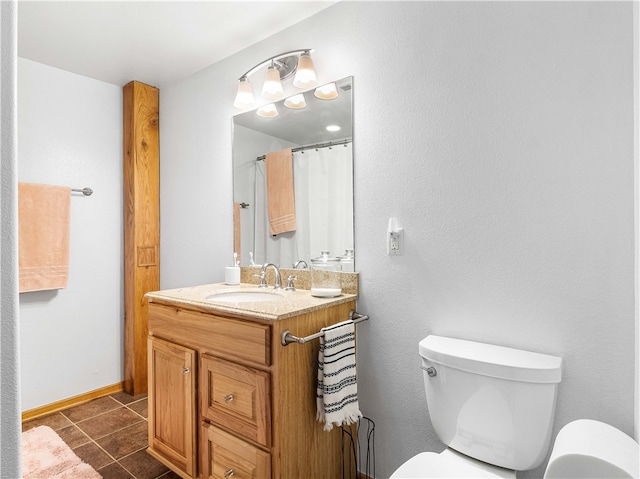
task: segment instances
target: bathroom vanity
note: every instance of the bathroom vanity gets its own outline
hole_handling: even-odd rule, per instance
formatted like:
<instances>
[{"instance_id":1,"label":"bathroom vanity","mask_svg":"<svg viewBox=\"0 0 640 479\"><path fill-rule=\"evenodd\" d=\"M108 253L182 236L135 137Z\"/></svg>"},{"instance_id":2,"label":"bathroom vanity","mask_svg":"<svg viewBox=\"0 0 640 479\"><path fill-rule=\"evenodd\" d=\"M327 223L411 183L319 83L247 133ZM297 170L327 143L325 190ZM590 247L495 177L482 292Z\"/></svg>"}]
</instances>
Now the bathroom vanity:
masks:
<instances>
[{"instance_id":1,"label":"bathroom vanity","mask_svg":"<svg viewBox=\"0 0 640 479\"><path fill-rule=\"evenodd\" d=\"M334 298L315 298L306 290L289 291L258 288L248 284L230 287L224 283L148 293L149 342L148 346L149 376L149 453L184 478L270 478L277 479L342 478L341 428L326 432L316 418L316 367L319 344L317 340L301 344L282 345L282 335L287 329L298 338L316 333L322 328L348 319L350 311L355 309L356 294L347 294Z\"/></svg>"}]
</instances>

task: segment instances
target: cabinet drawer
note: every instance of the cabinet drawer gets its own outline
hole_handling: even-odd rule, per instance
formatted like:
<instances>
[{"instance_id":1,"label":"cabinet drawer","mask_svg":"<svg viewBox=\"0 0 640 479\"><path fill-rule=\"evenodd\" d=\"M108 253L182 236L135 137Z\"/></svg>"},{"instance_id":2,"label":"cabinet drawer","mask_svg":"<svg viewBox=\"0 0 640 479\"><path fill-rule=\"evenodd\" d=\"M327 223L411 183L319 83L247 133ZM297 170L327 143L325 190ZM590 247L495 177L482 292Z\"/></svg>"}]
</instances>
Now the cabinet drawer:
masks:
<instances>
[{"instance_id":1,"label":"cabinet drawer","mask_svg":"<svg viewBox=\"0 0 640 479\"><path fill-rule=\"evenodd\" d=\"M200 382L201 413L204 418L214 423L234 431L248 439L269 448L271 442L270 425L270 376L268 372L262 371L247 367L204 354L200 360Z\"/></svg>"},{"instance_id":2,"label":"cabinet drawer","mask_svg":"<svg viewBox=\"0 0 640 479\"><path fill-rule=\"evenodd\" d=\"M157 336L198 349L203 349L222 356L247 361L266 366L270 365L270 326L248 321L241 321L158 304L149 303L149 331L153 336Z\"/></svg>"},{"instance_id":3,"label":"cabinet drawer","mask_svg":"<svg viewBox=\"0 0 640 479\"><path fill-rule=\"evenodd\" d=\"M206 423L202 428L203 441L202 445L203 475L205 479L271 479L271 473L270 454L234 436Z\"/></svg>"}]
</instances>

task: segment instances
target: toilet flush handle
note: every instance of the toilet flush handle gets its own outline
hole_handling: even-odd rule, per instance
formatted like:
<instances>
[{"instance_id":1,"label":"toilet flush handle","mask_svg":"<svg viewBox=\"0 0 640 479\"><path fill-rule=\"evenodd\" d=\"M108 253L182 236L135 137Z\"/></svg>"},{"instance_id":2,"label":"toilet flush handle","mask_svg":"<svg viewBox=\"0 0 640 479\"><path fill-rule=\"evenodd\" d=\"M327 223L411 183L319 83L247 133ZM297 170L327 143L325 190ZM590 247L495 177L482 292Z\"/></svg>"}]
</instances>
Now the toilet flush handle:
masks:
<instances>
[{"instance_id":1,"label":"toilet flush handle","mask_svg":"<svg viewBox=\"0 0 640 479\"><path fill-rule=\"evenodd\" d=\"M426 368L423 366L420 368L427 372L428 376L431 377L435 377L437 374L437 372L435 368L434 367L430 367Z\"/></svg>"}]
</instances>

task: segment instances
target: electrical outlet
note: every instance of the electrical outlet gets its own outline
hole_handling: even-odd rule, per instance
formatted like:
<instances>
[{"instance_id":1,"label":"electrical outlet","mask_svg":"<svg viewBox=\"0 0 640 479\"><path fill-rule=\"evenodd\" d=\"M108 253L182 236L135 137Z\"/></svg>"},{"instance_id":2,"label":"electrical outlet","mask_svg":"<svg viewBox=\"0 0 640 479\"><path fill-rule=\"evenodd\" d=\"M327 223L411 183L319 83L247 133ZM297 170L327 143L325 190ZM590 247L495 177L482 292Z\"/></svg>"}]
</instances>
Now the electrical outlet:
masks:
<instances>
[{"instance_id":1,"label":"electrical outlet","mask_svg":"<svg viewBox=\"0 0 640 479\"><path fill-rule=\"evenodd\" d=\"M395 232L388 232L388 242L387 247L388 255L392 255L396 256L403 255L403 231L402 230Z\"/></svg>"}]
</instances>

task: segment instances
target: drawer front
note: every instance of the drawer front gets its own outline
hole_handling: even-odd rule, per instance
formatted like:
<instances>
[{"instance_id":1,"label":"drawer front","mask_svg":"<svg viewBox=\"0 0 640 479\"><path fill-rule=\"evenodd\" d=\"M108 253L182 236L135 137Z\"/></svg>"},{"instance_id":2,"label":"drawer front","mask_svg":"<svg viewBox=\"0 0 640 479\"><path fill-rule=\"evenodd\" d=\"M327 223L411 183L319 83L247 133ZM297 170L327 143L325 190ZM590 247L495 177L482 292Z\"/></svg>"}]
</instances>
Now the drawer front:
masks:
<instances>
[{"instance_id":1,"label":"drawer front","mask_svg":"<svg viewBox=\"0 0 640 479\"><path fill-rule=\"evenodd\" d=\"M267 366L271 364L270 333L270 326L262 324L225 318L211 314L202 313L159 304L149 303L149 331L151 335L160 337L180 344L184 344L196 349L203 349L231 359L237 359Z\"/></svg>"},{"instance_id":2,"label":"drawer front","mask_svg":"<svg viewBox=\"0 0 640 479\"><path fill-rule=\"evenodd\" d=\"M270 376L268 372L257 370L204 354L200 361L200 368L201 411L204 418L214 423L236 432L240 435L265 447L269 447L271 442L270 425Z\"/></svg>"},{"instance_id":3,"label":"drawer front","mask_svg":"<svg viewBox=\"0 0 640 479\"><path fill-rule=\"evenodd\" d=\"M214 426L205 424L202 431L203 443L203 452L201 456L203 461L203 476L207 479L271 479L271 467L270 454Z\"/></svg>"}]
</instances>

